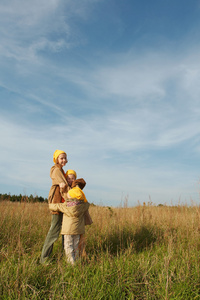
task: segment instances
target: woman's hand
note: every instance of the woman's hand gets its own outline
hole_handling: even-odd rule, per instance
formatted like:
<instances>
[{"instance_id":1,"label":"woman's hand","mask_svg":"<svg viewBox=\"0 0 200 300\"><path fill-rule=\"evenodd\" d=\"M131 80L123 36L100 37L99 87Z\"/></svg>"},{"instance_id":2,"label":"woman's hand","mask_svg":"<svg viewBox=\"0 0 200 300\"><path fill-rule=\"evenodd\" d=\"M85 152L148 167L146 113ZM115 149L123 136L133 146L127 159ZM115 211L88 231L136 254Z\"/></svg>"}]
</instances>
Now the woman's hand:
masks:
<instances>
[{"instance_id":1,"label":"woman's hand","mask_svg":"<svg viewBox=\"0 0 200 300\"><path fill-rule=\"evenodd\" d=\"M59 184L59 185L62 190L65 186L65 182L64 184L63 182Z\"/></svg>"}]
</instances>

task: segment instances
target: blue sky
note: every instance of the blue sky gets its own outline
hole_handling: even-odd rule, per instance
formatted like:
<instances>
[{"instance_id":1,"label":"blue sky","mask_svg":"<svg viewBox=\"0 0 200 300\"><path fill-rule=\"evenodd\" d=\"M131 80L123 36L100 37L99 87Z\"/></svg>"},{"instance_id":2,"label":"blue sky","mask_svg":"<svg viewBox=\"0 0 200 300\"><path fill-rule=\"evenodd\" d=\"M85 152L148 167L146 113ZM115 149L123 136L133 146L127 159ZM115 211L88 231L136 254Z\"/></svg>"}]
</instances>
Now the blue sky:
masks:
<instances>
[{"instance_id":1,"label":"blue sky","mask_svg":"<svg viewBox=\"0 0 200 300\"><path fill-rule=\"evenodd\" d=\"M69 162L64 169L75 169L80 177L84 177L87 183L85 190L88 200L96 204L115 206L123 205L124 199L128 197L128 205L133 206L150 200L155 204L199 203L200 111L200 1L172 0L124 0L37 0L33 1L21 0L3 0L0 4L0 99L1 103L0 118L1 145L0 150L0 193L36 195L47 197L51 184L49 171L53 163L53 152L57 149L65 150L68 154Z\"/></svg>"}]
</instances>

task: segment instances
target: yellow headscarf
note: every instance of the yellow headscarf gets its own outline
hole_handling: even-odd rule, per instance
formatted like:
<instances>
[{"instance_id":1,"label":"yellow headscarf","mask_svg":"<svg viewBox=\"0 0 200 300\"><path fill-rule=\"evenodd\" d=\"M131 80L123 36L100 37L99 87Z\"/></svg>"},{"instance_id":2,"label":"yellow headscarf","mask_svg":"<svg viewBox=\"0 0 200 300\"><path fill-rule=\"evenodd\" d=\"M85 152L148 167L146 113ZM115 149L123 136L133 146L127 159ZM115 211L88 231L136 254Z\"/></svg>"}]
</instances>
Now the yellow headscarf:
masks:
<instances>
[{"instance_id":1,"label":"yellow headscarf","mask_svg":"<svg viewBox=\"0 0 200 300\"><path fill-rule=\"evenodd\" d=\"M84 200L82 201L87 202L87 200L83 191L77 186L73 188L68 191L68 193L71 198L75 198L79 200Z\"/></svg>"},{"instance_id":2,"label":"yellow headscarf","mask_svg":"<svg viewBox=\"0 0 200 300\"><path fill-rule=\"evenodd\" d=\"M68 170L66 173L66 177L71 174L73 174L75 177L76 180L77 176L77 175L75 171L73 170Z\"/></svg>"},{"instance_id":3,"label":"yellow headscarf","mask_svg":"<svg viewBox=\"0 0 200 300\"><path fill-rule=\"evenodd\" d=\"M59 155L63 153L65 154L67 153L61 150L56 150L53 155L53 162L56 163L56 161Z\"/></svg>"}]
</instances>

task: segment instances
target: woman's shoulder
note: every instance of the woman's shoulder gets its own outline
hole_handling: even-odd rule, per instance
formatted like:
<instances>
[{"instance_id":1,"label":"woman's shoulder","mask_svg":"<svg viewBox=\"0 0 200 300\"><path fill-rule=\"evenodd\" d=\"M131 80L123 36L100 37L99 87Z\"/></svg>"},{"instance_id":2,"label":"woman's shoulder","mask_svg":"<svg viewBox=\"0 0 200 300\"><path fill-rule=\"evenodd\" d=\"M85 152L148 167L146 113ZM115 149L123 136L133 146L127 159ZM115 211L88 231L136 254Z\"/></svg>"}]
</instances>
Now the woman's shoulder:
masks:
<instances>
[{"instance_id":1,"label":"woman's shoulder","mask_svg":"<svg viewBox=\"0 0 200 300\"><path fill-rule=\"evenodd\" d=\"M62 172L62 166L59 165L59 164L55 164L51 167L50 172L52 172L56 170L61 170Z\"/></svg>"},{"instance_id":2,"label":"woman's shoulder","mask_svg":"<svg viewBox=\"0 0 200 300\"><path fill-rule=\"evenodd\" d=\"M63 175L63 172L62 167L58 164L56 164L52 166L50 170L50 176L51 178L54 174L54 176L57 174L62 173Z\"/></svg>"}]
</instances>

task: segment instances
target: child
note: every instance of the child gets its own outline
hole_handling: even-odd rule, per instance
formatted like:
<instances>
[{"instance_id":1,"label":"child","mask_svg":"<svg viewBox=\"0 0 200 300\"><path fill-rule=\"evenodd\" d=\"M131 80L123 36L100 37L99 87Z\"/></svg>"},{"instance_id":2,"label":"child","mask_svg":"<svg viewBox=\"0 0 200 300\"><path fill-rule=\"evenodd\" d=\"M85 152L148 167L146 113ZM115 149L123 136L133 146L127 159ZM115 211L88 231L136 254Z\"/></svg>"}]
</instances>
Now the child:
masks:
<instances>
[{"instance_id":1,"label":"child","mask_svg":"<svg viewBox=\"0 0 200 300\"><path fill-rule=\"evenodd\" d=\"M65 186L65 190L68 191L69 187L67 182L63 168L66 164L68 162L67 159L67 155L64 151L60 150L56 150L53 155L54 167L53 165L50 171L50 176L52 180L52 185L49 193L48 202L51 203L61 203L62 201L62 197L60 191L60 184L64 184L62 185ZM52 253L53 247L54 242L58 239L60 232L62 224L62 222L63 214L59 212L51 212L52 214L51 226L45 240L40 260L40 263L45 263L47 259L50 255Z\"/></svg>"},{"instance_id":2,"label":"child","mask_svg":"<svg viewBox=\"0 0 200 300\"><path fill-rule=\"evenodd\" d=\"M68 199L75 198L79 200L84 200L82 201L87 202L87 200L83 191L82 190L85 186L86 184L83 178L76 180L77 176L76 172L73 170L68 170L66 173L66 177L68 184L68 185L72 188L68 191L67 196Z\"/></svg>"},{"instance_id":3,"label":"child","mask_svg":"<svg viewBox=\"0 0 200 300\"><path fill-rule=\"evenodd\" d=\"M84 179L83 178L77 179L76 179L77 177L76 172L73 170L68 170L66 173L66 177L68 184L71 188L67 193L66 196L64 194L63 196L66 200L69 199L75 198L77 200L82 200L85 202L87 202L87 200L83 191L81 190L85 187L86 183ZM85 221L85 225L91 225L93 222L88 211L87 210L84 216ZM83 240L82 241L83 243Z\"/></svg>"},{"instance_id":4,"label":"child","mask_svg":"<svg viewBox=\"0 0 200 300\"><path fill-rule=\"evenodd\" d=\"M83 236L85 232L85 213L88 212L89 205L84 194L77 184L79 184L82 188L85 186L85 182L82 178L76 180L76 172L72 170L68 170L66 174L68 185L72 187L67 193L62 194L66 201L65 203L61 204L50 204L49 206L50 210L60 211L64 213L63 217L63 221L61 233L64 237L64 247L68 262L74 264L79 255L79 250L84 250L79 247L83 248L84 244L84 238ZM61 191L62 189L62 183L61 185Z\"/></svg>"}]
</instances>

